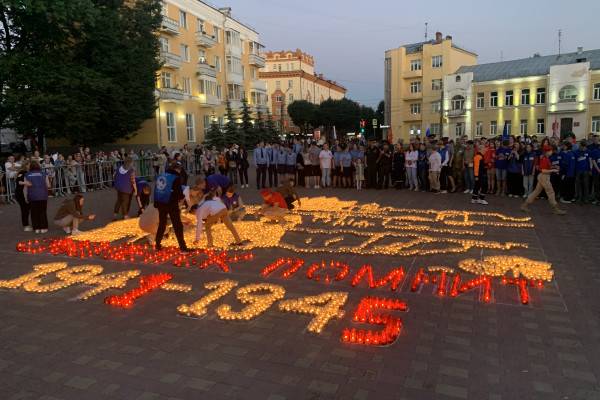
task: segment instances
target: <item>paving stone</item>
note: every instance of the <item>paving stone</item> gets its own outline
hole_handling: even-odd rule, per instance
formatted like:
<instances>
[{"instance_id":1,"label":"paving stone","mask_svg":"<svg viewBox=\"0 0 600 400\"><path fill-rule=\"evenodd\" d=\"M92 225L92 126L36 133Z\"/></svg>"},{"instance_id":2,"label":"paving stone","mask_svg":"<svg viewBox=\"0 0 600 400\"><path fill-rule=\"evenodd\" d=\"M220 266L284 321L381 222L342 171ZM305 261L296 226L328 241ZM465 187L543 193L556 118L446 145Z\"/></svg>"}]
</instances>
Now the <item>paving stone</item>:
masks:
<instances>
[{"instance_id":1,"label":"paving stone","mask_svg":"<svg viewBox=\"0 0 600 400\"><path fill-rule=\"evenodd\" d=\"M469 375L468 370L461 368L450 366L444 365L440 365L439 372L441 374L457 378L468 379Z\"/></svg>"},{"instance_id":2,"label":"paving stone","mask_svg":"<svg viewBox=\"0 0 600 400\"><path fill-rule=\"evenodd\" d=\"M547 393L554 393L554 391L552 385L548 383L544 382L537 381L533 381L532 384L535 391Z\"/></svg>"},{"instance_id":3,"label":"paving stone","mask_svg":"<svg viewBox=\"0 0 600 400\"><path fill-rule=\"evenodd\" d=\"M435 389L436 393L444 395L455 398L459 398L466 399L468 392L466 388L445 384L436 384Z\"/></svg>"},{"instance_id":4,"label":"paving stone","mask_svg":"<svg viewBox=\"0 0 600 400\"><path fill-rule=\"evenodd\" d=\"M67 381L66 380L65 385L73 388L80 389L84 390L90 388L93 384L97 383L95 379L76 376L74 376Z\"/></svg>"},{"instance_id":5,"label":"paving stone","mask_svg":"<svg viewBox=\"0 0 600 400\"><path fill-rule=\"evenodd\" d=\"M168 374L164 374L160 379L161 382L166 383L175 383L177 382L181 379L181 375L176 373L166 373Z\"/></svg>"},{"instance_id":6,"label":"paving stone","mask_svg":"<svg viewBox=\"0 0 600 400\"><path fill-rule=\"evenodd\" d=\"M214 361L205 365L205 368L211 370L221 372L229 372L233 367L233 365L228 363L216 361Z\"/></svg>"},{"instance_id":7,"label":"paving stone","mask_svg":"<svg viewBox=\"0 0 600 400\"><path fill-rule=\"evenodd\" d=\"M196 390L207 391L211 389L216 383L216 382L208 380L197 378L192 378L186 381L186 386Z\"/></svg>"},{"instance_id":8,"label":"paving stone","mask_svg":"<svg viewBox=\"0 0 600 400\"><path fill-rule=\"evenodd\" d=\"M309 390L317 392L324 394L333 394L338 390L339 386L339 384L331 383L318 380L312 380L309 385L308 388Z\"/></svg>"}]
</instances>

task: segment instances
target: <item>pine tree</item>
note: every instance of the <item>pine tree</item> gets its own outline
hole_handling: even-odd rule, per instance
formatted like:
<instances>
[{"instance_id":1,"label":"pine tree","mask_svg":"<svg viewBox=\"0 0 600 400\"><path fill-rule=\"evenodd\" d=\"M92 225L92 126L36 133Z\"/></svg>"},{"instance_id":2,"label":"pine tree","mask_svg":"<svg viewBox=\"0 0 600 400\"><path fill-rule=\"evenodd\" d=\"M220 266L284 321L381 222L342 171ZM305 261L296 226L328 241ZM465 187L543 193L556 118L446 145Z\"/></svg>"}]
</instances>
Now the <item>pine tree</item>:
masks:
<instances>
[{"instance_id":1,"label":"pine tree","mask_svg":"<svg viewBox=\"0 0 600 400\"><path fill-rule=\"evenodd\" d=\"M266 134L265 141L273 142L274 141L276 142L280 140L279 135L279 131L275 124L273 120L272 115L268 109L267 111L267 115L265 123L265 128Z\"/></svg>"},{"instance_id":2,"label":"pine tree","mask_svg":"<svg viewBox=\"0 0 600 400\"><path fill-rule=\"evenodd\" d=\"M215 147L218 149L222 149L225 145L225 137L218 124L216 118L212 118L210 126L206 135L204 143L210 147Z\"/></svg>"},{"instance_id":3,"label":"pine tree","mask_svg":"<svg viewBox=\"0 0 600 400\"><path fill-rule=\"evenodd\" d=\"M224 133L224 137L225 145L240 144L240 136L238 126L236 122L236 116L231 108L231 104L229 100L227 100L226 105L226 115L227 121L225 125Z\"/></svg>"},{"instance_id":4,"label":"pine tree","mask_svg":"<svg viewBox=\"0 0 600 400\"><path fill-rule=\"evenodd\" d=\"M241 122L239 126L240 145L248 146L256 143L255 138L255 133L253 123L253 121L246 97L242 99Z\"/></svg>"},{"instance_id":5,"label":"pine tree","mask_svg":"<svg viewBox=\"0 0 600 400\"><path fill-rule=\"evenodd\" d=\"M267 135L263 113L258 109L253 131L253 136L254 140L247 145L254 146L261 141L267 141L270 139Z\"/></svg>"}]
</instances>

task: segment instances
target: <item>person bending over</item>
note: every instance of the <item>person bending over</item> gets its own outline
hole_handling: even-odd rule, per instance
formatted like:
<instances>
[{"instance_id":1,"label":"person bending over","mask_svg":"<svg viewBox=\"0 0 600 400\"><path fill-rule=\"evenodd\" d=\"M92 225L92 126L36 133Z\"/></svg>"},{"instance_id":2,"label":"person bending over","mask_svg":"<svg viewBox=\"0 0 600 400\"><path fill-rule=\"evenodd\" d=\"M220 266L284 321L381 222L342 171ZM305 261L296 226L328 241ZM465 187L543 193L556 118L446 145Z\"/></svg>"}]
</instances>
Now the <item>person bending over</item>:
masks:
<instances>
[{"instance_id":1,"label":"person bending over","mask_svg":"<svg viewBox=\"0 0 600 400\"><path fill-rule=\"evenodd\" d=\"M202 237L203 227L206 231L207 239L207 247L213 247L212 226L220 222L224 223L235 239L234 246L239 246L244 243L241 239L230 218L226 206L217 196L215 191L210 191L206 200L200 205L196 211L197 222L196 233L194 244L197 245Z\"/></svg>"},{"instance_id":2,"label":"person bending over","mask_svg":"<svg viewBox=\"0 0 600 400\"><path fill-rule=\"evenodd\" d=\"M87 215L83 214L83 210L84 198L82 194L77 194L71 199L64 200L61 206L57 211L54 220L55 225L59 226L68 234L76 235L80 233L79 226L85 220L95 220L95 214L89 214Z\"/></svg>"}]
</instances>

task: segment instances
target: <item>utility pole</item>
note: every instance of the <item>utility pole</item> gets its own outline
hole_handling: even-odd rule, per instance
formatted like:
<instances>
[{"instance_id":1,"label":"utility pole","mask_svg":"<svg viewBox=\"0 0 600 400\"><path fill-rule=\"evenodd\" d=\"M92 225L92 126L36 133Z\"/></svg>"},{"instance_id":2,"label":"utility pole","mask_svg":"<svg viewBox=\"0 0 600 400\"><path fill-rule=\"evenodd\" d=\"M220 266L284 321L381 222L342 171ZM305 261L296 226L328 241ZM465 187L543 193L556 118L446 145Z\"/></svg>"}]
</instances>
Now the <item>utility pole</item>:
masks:
<instances>
[{"instance_id":1,"label":"utility pole","mask_svg":"<svg viewBox=\"0 0 600 400\"><path fill-rule=\"evenodd\" d=\"M427 41L428 37L428 22L425 22L425 41Z\"/></svg>"},{"instance_id":2,"label":"utility pole","mask_svg":"<svg viewBox=\"0 0 600 400\"><path fill-rule=\"evenodd\" d=\"M558 54L560 57L561 53L561 47L562 35L562 31L560 28L558 31Z\"/></svg>"}]
</instances>

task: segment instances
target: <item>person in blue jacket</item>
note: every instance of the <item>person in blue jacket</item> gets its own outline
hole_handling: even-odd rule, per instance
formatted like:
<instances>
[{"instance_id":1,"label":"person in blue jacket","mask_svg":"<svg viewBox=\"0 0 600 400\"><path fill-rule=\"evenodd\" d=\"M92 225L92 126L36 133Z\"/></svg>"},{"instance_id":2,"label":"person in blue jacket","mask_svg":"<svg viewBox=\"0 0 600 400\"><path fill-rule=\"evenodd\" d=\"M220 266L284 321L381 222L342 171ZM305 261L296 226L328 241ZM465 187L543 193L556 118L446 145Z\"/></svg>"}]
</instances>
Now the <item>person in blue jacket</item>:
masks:
<instances>
[{"instance_id":1,"label":"person in blue jacket","mask_svg":"<svg viewBox=\"0 0 600 400\"><path fill-rule=\"evenodd\" d=\"M133 161L131 158L127 158L122 166L120 166L115 173L114 178L114 187L117 192L117 199L114 208L114 218L115 220L121 215L123 219L127 219L129 216L131 201L133 195L137 195L137 191L135 179L135 172L133 166Z\"/></svg>"},{"instance_id":2,"label":"person in blue jacket","mask_svg":"<svg viewBox=\"0 0 600 400\"><path fill-rule=\"evenodd\" d=\"M154 207L158 209L159 215L159 223L155 239L155 247L157 251L162 249L161 242L167 226L167 217L171 219L172 226L179 245L180 251L185 252L189 251L185 242L183 231L183 225L180 212L179 202L185 198L182 189L183 186L180 175L183 166L176 162L172 162L166 172L157 177L154 192Z\"/></svg>"},{"instance_id":3,"label":"person in blue jacket","mask_svg":"<svg viewBox=\"0 0 600 400\"><path fill-rule=\"evenodd\" d=\"M576 201L580 203L587 203L589 200L589 192L591 172L591 168L592 164L586 141L581 141L579 148L576 153L576 175L575 179L576 193Z\"/></svg>"},{"instance_id":4,"label":"person in blue jacket","mask_svg":"<svg viewBox=\"0 0 600 400\"><path fill-rule=\"evenodd\" d=\"M519 143L517 142L513 144L513 145L508 157L507 174L507 193L509 197L521 197L523 194L522 162L522 151Z\"/></svg>"},{"instance_id":5,"label":"person in blue jacket","mask_svg":"<svg viewBox=\"0 0 600 400\"><path fill-rule=\"evenodd\" d=\"M151 187L148 181L145 178L137 177L135 178L136 186L136 198L138 206L138 212L137 214L139 217L148 206L150 202Z\"/></svg>"},{"instance_id":6,"label":"person in blue jacket","mask_svg":"<svg viewBox=\"0 0 600 400\"><path fill-rule=\"evenodd\" d=\"M590 155L592 162L592 168L593 190L593 196L592 203L595 205L600 205L600 147L596 146L591 152Z\"/></svg>"},{"instance_id":7,"label":"person in blue jacket","mask_svg":"<svg viewBox=\"0 0 600 400\"><path fill-rule=\"evenodd\" d=\"M561 203L569 203L574 202L575 186L576 160L576 156L573 150L570 142L566 141L563 146L563 151L561 155L561 174L562 178L561 189Z\"/></svg>"},{"instance_id":8,"label":"person in blue jacket","mask_svg":"<svg viewBox=\"0 0 600 400\"><path fill-rule=\"evenodd\" d=\"M560 192L561 184L561 178L560 174L551 174L551 183L553 188L555 192L556 199L558 202L561 198L561 190ZM550 157L551 164L554 169L562 171L562 152L554 152Z\"/></svg>"},{"instance_id":9,"label":"person in blue jacket","mask_svg":"<svg viewBox=\"0 0 600 400\"><path fill-rule=\"evenodd\" d=\"M49 183L48 177L41 169L40 164L36 161L31 161L29 172L25 175L24 186L26 186L27 193L26 197L30 206L31 220L33 230L37 233L46 233L48 230L47 206Z\"/></svg>"},{"instance_id":10,"label":"person in blue jacket","mask_svg":"<svg viewBox=\"0 0 600 400\"><path fill-rule=\"evenodd\" d=\"M522 156L522 167L523 185L524 193L523 197L526 198L533 190L535 164L536 156L534 152L531 144L527 144L524 152Z\"/></svg>"}]
</instances>

